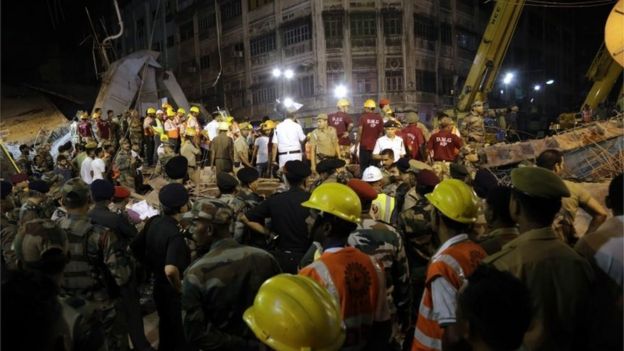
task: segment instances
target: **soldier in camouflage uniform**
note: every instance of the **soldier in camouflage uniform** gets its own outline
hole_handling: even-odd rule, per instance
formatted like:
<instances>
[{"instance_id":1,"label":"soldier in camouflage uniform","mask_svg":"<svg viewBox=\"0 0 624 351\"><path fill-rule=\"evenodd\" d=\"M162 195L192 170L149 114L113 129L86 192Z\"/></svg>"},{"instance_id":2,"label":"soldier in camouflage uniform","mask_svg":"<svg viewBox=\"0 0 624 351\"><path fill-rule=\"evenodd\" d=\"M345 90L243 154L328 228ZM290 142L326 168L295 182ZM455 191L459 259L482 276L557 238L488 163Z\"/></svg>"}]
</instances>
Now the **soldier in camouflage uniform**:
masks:
<instances>
[{"instance_id":1,"label":"soldier in camouflage uniform","mask_svg":"<svg viewBox=\"0 0 624 351\"><path fill-rule=\"evenodd\" d=\"M48 197L45 195L49 192L49 187L47 183L41 180L37 180L29 182L29 189L25 194L22 201L22 204L19 211L18 223L21 224L33 219L42 218L50 218L50 217L54 211L55 207Z\"/></svg>"},{"instance_id":2,"label":"soldier in camouflage uniform","mask_svg":"<svg viewBox=\"0 0 624 351\"><path fill-rule=\"evenodd\" d=\"M51 279L57 286L61 283L63 273L69 253L69 244L66 233L59 228L54 222L48 219L35 219L22 225L14 241L14 245L16 256L16 266L23 270L39 271ZM81 351L96 350L94 351L107 350L104 332L100 319L92 304L78 296L57 297L62 307L63 323L60 327L66 350Z\"/></svg>"},{"instance_id":3,"label":"soldier in camouflage uniform","mask_svg":"<svg viewBox=\"0 0 624 351\"><path fill-rule=\"evenodd\" d=\"M65 294L82 298L94 304L96 309L101 315L108 347L112 350L128 350L128 343L127 332L124 328L120 316L116 311L119 302L119 288L127 283L132 274L131 260L126 248L115 232L107 228L93 224L87 214L90 202L89 189L88 185L78 178L73 178L64 184L62 191L62 204L67 212L67 217L59 219L57 225L67 234L70 251L70 260L65 270L63 282L63 290Z\"/></svg>"},{"instance_id":4,"label":"soldier in camouflage uniform","mask_svg":"<svg viewBox=\"0 0 624 351\"><path fill-rule=\"evenodd\" d=\"M119 172L118 180L121 185L127 188L132 189L134 188L134 176L136 171L135 166L135 161L131 153L129 140L125 139L121 139L121 148L118 152L114 159L114 163L115 167Z\"/></svg>"},{"instance_id":5,"label":"soldier in camouflage uniform","mask_svg":"<svg viewBox=\"0 0 624 351\"><path fill-rule=\"evenodd\" d=\"M182 290L182 310L184 329L189 343L196 348L204 350L249 350L258 349L259 343L242 319L244 311L253 304L255 295L264 281L281 272L276 260L268 253L259 249L239 244L232 238L231 225L236 216L231 208L219 201L204 199L195 203L192 209L184 215L185 220L192 222L192 235L200 250L206 253L193 263L185 272Z\"/></svg>"},{"instance_id":6,"label":"soldier in camouflage uniform","mask_svg":"<svg viewBox=\"0 0 624 351\"><path fill-rule=\"evenodd\" d=\"M370 212L372 201L377 197L377 193L372 186L365 182L357 179L352 179L347 185L356 192L362 203L362 214L361 221L354 232L349 235L348 244L373 257L382 264L385 271L387 297L393 322L392 341L392 349L401 350L407 329L411 326L410 315L411 298L409 266L402 237L393 227L372 218Z\"/></svg>"},{"instance_id":7,"label":"soldier in camouflage uniform","mask_svg":"<svg viewBox=\"0 0 624 351\"><path fill-rule=\"evenodd\" d=\"M143 127L140 116L136 110L133 110L130 115L130 119L128 125L128 132L131 144L138 146L138 149L141 150L143 149Z\"/></svg>"},{"instance_id":8,"label":"soldier in camouflage uniform","mask_svg":"<svg viewBox=\"0 0 624 351\"><path fill-rule=\"evenodd\" d=\"M220 195L218 196L218 200L229 206L234 213L234 219L231 224L231 229L234 239L239 242L243 242L243 234L246 226L240 221L238 219L239 215L243 214L248 209L247 204L236 196L236 191L238 184L237 179L225 172L221 172L217 174L217 185Z\"/></svg>"},{"instance_id":9,"label":"soldier in camouflage uniform","mask_svg":"<svg viewBox=\"0 0 624 351\"><path fill-rule=\"evenodd\" d=\"M465 141L459 155L472 175L476 171L480 158L479 156L485 142L484 109L484 105L482 101L475 101L472 105L471 113L465 117L460 130L461 134Z\"/></svg>"},{"instance_id":10,"label":"soldier in camouflage uniform","mask_svg":"<svg viewBox=\"0 0 624 351\"><path fill-rule=\"evenodd\" d=\"M14 214L14 208L15 206L11 194L13 186L9 181L1 181L0 193L1 197L0 204L0 238L3 267L7 269L14 269L15 267L10 263L15 261L14 251L12 247L12 244L18 229L17 224L17 218Z\"/></svg>"}]
</instances>

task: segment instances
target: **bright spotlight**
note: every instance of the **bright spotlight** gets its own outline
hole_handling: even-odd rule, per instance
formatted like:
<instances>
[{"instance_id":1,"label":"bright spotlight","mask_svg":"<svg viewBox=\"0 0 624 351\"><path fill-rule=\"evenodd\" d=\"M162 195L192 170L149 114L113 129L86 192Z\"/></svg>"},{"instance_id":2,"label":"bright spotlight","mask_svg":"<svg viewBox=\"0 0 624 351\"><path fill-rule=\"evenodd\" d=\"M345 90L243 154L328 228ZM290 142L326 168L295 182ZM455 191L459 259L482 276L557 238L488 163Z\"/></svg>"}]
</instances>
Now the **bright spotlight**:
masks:
<instances>
[{"instance_id":1,"label":"bright spotlight","mask_svg":"<svg viewBox=\"0 0 624 351\"><path fill-rule=\"evenodd\" d=\"M505 77L504 75L503 83L506 85L510 84L512 81L514 77L514 74L510 72L508 73L506 73Z\"/></svg>"},{"instance_id":2,"label":"bright spotlight","mask_svg":"<svg viewBox=\"0 0 624 351\"><path fill-rule=\"evenodd\" d=\"M294 76L294 71L291 69L287 69L284 71L284 75L286 79L292 79Z\"/></svg>"},{"instance_id":3,"label":"bright spotlight","mask_svg":"<svg viewBox=\"0 0 624 351\"><path fill-rule=\"evenodd\" d=\"M343 85L339 85L335 87L334 92L335 97L339 99L341 98L345 98L347 95L347 88Z\"/></svg>"},{"instance_id":4,"label":"bright spotlight","mask_svg":"<svg viewBox=\"0 0 624 351\"><path fill-rule=\"evenodd\" d=\"M555 81L552 79L551 79L545 82L547 83L544 84L550 85L554 84Z\"/></svg>"},{"instance_id":5,"label":"bright spotlight","mask_svg":"<svg viewBox=\"0 0 624 351\"><path fill-rule=\"evenodd\" d=\"M288 97L284 99L283 104L286 108L289 108L293 106L294 104L294 100L292 98Z\"/></svg>"},{"instance_id":6,"label":"bright spotlight","mask_svg":"<svg viewBox=\"0 0 624 351\"><path fill-rule=\"evenodd\" d=\"M281 76L282 72L279 68L274 68L272 71L272 73L273 77L278 78Z\"/></svg>"},{"instance_id":7,"label":"bright spotlight","mask_svg":"<svg viewBox=\"0 0 624 351\"><path fill-rule=\"evenodd\" d=\"M541 89L541 85L538 84L533 87L534 91L539 91Z\"/></svg>"},{"instance_id":8,"label":"bright spotlight","mask_svg":"<svg viewBox=\"0 0 624 351\"><path fill-rule=\"evenodd\" d=\"M501 89L500 92L501 96L502 95L504 94L504 90Z\"/></svg>"}]
</instances>

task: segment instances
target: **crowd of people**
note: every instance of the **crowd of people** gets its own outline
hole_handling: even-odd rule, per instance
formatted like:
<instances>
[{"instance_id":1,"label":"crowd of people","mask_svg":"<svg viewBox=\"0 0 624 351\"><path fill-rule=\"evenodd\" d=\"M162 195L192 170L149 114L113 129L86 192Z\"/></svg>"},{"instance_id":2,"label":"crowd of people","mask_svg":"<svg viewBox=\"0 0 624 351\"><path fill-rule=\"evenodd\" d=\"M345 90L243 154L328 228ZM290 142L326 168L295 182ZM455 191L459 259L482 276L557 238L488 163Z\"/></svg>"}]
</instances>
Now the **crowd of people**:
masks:
<instances>
[{"instance_id":1,"label":"crowd of people","mask_svg":"<svg viewBox=\"0 0 624 351\"><path fill-rule=\"evenodd\" d=\"M544 150L534 162L511 169L509 185L502 182L491 170L481 166L481 149L487 141L484 103L476 101L469 115L458 121L441 113L431 131L419 120L416 108L405 108L402 115L395 114L388 101L367 100L357 120L349 113L350 101L339 99L336 113L317 115L315 129L306 133L293 112L288 110L280 122L266 118L259 123L237 120L220 110L204 120L199 108L149 107L142 117L138 111L81 114L71 127L71 140L59 147L55 161L48 144L22 145L16 162L21 172L1 181L2 347L13 350L154 350L330 350L622 350L622 286L624 279L623 174L616 175L610 182L606 204L612 214L582 186L561 178L565 168L563 153L553 149ZM162 176L167 183L158 190L158 215L143 219L129 207L134 195L152 191L143 176ZM580 207L592 217L586 233L577 233L574 224ZM145 333L145 315L155 311L158 317L157 336ZM214 197L191 190L213 180L219 192ZM268 193L259 189L261 180L277 176L280 186Z\"/></svg>"}]
</instances>

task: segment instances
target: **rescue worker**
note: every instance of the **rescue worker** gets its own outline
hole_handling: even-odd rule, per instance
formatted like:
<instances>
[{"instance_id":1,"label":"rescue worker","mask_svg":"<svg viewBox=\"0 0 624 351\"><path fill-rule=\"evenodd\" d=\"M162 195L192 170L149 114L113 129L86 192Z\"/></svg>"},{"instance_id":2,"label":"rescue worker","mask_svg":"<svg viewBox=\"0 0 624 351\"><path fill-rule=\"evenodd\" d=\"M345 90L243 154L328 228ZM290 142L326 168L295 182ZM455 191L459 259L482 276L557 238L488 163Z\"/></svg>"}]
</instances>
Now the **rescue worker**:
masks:
<instances>
[{"instance_id":1,"label":"rescue worker","mask_svg":"<svg viewBox=\"0 0 624 351\"><path fill-rule=\"evenodd\" d=\"M471 112L464 118L462 123L460 127L460 132L467 144L483 144L485 141L484 112L484 103L479 100L475 100L471 106Z\"/></svg>"},{"instance_id":2,"label":"rescue worker","mask_svg":"<svg viewBox=\"0 0 624 351\"><path fill-rule=\"evenodd\" d=\"M186 128L186 111L183 107L179 107L176 112L176 116L175 116L174 120L179 130L180 140L184 140L184 136L186 135L185 126Z\"/></svg>"},{"instance_id":3,"label":"rescue worker","mask_svg":"<svg viewBox=\"0 0 624 351\"><path fill-rule=\"evenodd\" d=\"M251 124L247 122L243 122L238 125L240 132L239 136L235 139L234 144L234 166L237 170L243 167L253 167L253 166L249 159L250 156L249 151L249 144L247 140L252 129Z\"/></svg>"},{"instance_id":4,"label":"rescue worker","mask_svg":"<svg viewBox=\"0 0 624 351\"><path fill-rule=\"evenodd\" d=\"M94 136L93 133L93 128L91 124L88 119L89 117L88 113L84 112L80 115L80 122L78 125L78 133L80 136L80 140L82 143L86 143L91 140L92 140Z\"/></svg>"},{"instance_id":5,"label":"rescue worker","mask_svg":"<svg viewBox=\"0 0 624 351\"><path fill-rule=\"evenodd\" d=\"M463 145L462 139L452 133L453 121L449 118L445 117L440 120L440 131L436 132L431 135L427 144L427 148L430 159L433 161L435 170L439 177L444 178L448 177L450 173L449 163L454 162L458 155Z\"/></svg>"},{"instance_id":6,"label":"rescue worker","mask_svg":"<svg viewBox=\"0 0 624 351\"><path fill-rule=\"evenodd\" d=\"M217 199L230 207L230 208L234 213L235 218L231 222L231 226L230 230L235 240L242 242L243 233L245 226L238 218L241 215L248 209L245 203L236 196L238 183L237 179L230 174L225 172L217 173L216 181L219 192Z\"/></svg>"},{"instance_id":7,"label":"rescue worker","mask_svg":"<svg viewBox=\"0 0 624 351\"><path fill-rule=\"evenodd\" d=\"M107 141L111 141L112 137L110 121L107 117L101 115L101 113L96 113L93 117L95 121L95 126L97 133L96 132L97 137L100 142Z\"/></svg>"},{"instance_id":8,"label":"rescue worker","mask_svg":"<svg viewBox=\"0 0 624 351\"><path fill-rule=\"evenodd\" d=\"M327 114L322 113L317 115L316 119L317 123L317 128L308 134L307 138L311 147L310 158L312 171L316 174L316 167L318 163L326 159L340 159L340 150L336 130L332 127L328 126L328 118Z\"/></svg>"},{"instance_id":9,"label":"rescue worker","mask_svg":"<svg viewBox=\"0 0 624 351\"><path fill-rule=\"evenodd\" d=\"M176 116L176 112L172 109L166 109L166 115L167 117L164 123L164 130L168 137L170 142L173 146L175 151L179 150L180 144L180 135L179 131L178 126L175 121Z\"/></svg>"},{"instance_id":10,"label":"rescue worker","mask_svg":"<svg viewBox=\"0 0 624 351\"><path fill-rule=\"evenodd\" d=\"M311 279L306 277L287 274L280 274L268 280L261 285L255 297L253 305L244 312L243 319L259 340L264 343L273 350L280 351L305 350L318 350L335 351L340 349L345 339L345 332L340 314L340 307L327 290Z\"/></svg>"},{"instance_id":11,"label":"rescue worker","mask_svg":"<svg viewBox=\"0 0 624 351\"><path fill-rule=\"evenodd\" d=\"M486 259L485 263L494 265L497 269L509 272L521 280L529 289L532 302L532 318L531 325L524 337L523 347L532 350L562 350L585 349L585 337L587 329L585 310L589 301L589 289L594 275L587 261L572 250L557 238L551 226L554 219L561 206L561 198L570 196L569 190L564 183L555 173L540 167L524 167L512 170L511 175L512 192L509 207L512 219L518 224L520 234L518 238L507 243L502 250Z\"/></svg>"},{"instance_id":12,"label":"rescue worker","mask_svg":"<svg viewBox=\"0 0 624 351\"><path fill-rule=\"evenodd\" d=\"M340 149L340 158L348 160L349 151L351 142L350 137L353 127L353 122L351 116L348 114L350 105L349 99L342 98L337 101L338 111L328 115L328 125L334 128L338 137L338 141Z\"/></svg>"},{"instance_id":13,"label":"rescue worker","mask_svg":"<svg viewBox=\"0 0 624 351\"><path fill-rule=\"evenodd\" d=\"M372 201L378 196L374 188L365 182L358 179L352 179L347 184L358 196L362 205L361 221L353 232L348 236L348 244L373 257L381 264L384 270L388 304L393 324L391 342L391 349L402 350L406 330L410 327L411 296L410 292L409 267L402 237L392 226L373 219L370 214Z\"/></svg>"},{"instance_id":14,"label":"rescue worker","mask_svg":"<svg viewBox=\"0 0 624 351\"><path fill-rule=\"evenodd\" d=\"M191 106L185 125L184 129L186 134L189 134L193 136L195 145L199 145L199 139L201 128L199 123L198 118L200 114L200 109L196 106Z\"/></svg>"},{"instance_id":15,"label":"rescue worker","mask_svg":"<svg viewBox=\"0 0 624 351\"><path fill-rule=\"evenodd\" d=\"M364 170L369 166L373 164L373 158L372 153L377 140L384 132L383 120L379 114L375 113L376 105L372 99L369 99L364 102L364 112L360 117L356 144L359 144L359 158L360 170Z\"/></svg>"},{"instance_id":16,"label":"rescue worker","mask_svg":"<svg viewBox=\"0 0 624 351\"><path fill-rule=\"evenodd\" d=\"M147 111L145 118L143 121L143 132L145 149L144 152L148 166L153 166L157 160L154 154L157 146L155 132L152 126L155 122L156 109L149 107ZM133 123L136 123L135 120L131 120L130 124L131 134L133 129ZM133 145L135 144L133 141Z\"/></svg>"},{"instance_id":17,"label":"rescue worker","mask_svg":"<svg viewBox=\"0 0 624 351\"><path fill-rule=\"evenodd\" d=\"M136 170L136 161L134 157L132 157L129 140L123 138L120 143L121 147L114 159L114 168L119 172L119 176L117 180L121 185L129 189L133 189L135 180L134 177Z\"/></svg>"},{"instance_id":18,"label":"rescue worker","mask_svg":"<svg viewBox=\"0 0 624 351\"><path fill-rule=\"evenodd\" d=\"M560 238L569 244L574 245L578 239L574 224L579 207L591 216L591 221L585 233L581 237L596 230L607 218L607 212L600 202L592 196L590 192L581 185L567 180L562 180L570 192L570 196L562 199L561 204L561 208L554 222L553 227ZM553 149L549 149L542 152L536 159L536 165L554 172L560 176L565 172L565 167L563 155L561 151Z\"/></svg>"},{"instance_id":19,"label":"rescue worker","mask_svg":"<svg viewBox=\"0 0 624 351\"><path fill-rule=\"evenodd\" d=\"M194 184L199 184L200 178L200 171L197 164L197 155L200 155L201 153L200 149L195 145L193 141L194 137L194 130L190 128L183 138L183 142L180 150L180 154L186 158L188 162L188 173L190 177Z\"/></svg>"},{"instance_id":20,"label":"rescue worker","mask_svg":"<svg viewBox=\"0 0 624 351\"><path fill-rule=\"evenodd\" d=\"M373 202L371 208L372 214L374 219L379 220L390 225L395 205L395 198L382 192L383 182L383 175L380 169L370 165L362 174L362 180L370 184L375 189L378 194L377 198Z\"/></svg>"},{"instance_id":21,"label":"rescue worker","mask_svg":"<svg viewBox=\"0 0 624 351\"><path fill-rule=\"evenodd\" d=\"M15 249L18 268L22 270L40 273L51 281L57 289L60 289L63 278L63 271L66 267L70 252L67 235L52 221L48 219L36 219L26 223L21 227L13 244ZM48 330L60 332L58 337L62 339L66 350L80 351L95 350L107 350L104 332L93 304L77 296L65 297L56 296L62 308L62 327L56 329L54 325L47 325ZM3 326L3 332L8 331ZM12 345L20 349L19 345ZM9 337L6 333L3 337Z\"/></svg>"},{"instance_id":22,"label":"rescue worker","mask_svg":"<svg viewBox=\"0 0 624 351\"><path fill-rule=\"evenodd\" d=\"M489 256L499 251L509 242L517 238L519 234L517 226L513 221L509 212L509 203L511 195L511 188L504 186L497 186L488 192L486 202L485 217L490 231L484 236L479 238L479 243Z\"/></svg>"},{"instance_id":23,"label":"rescue worker","mask_svg":"<svg viewBox=\"0 0 624 351\"><path fill-rule=\"evenodd\" d=\"M218 128L220 133L211 141L211 151L212 153L211 168L212 166L216 175L222 172L233 172L234 144L231 138L227 134L229 130L229 125L225 122L220 122Z\"/></svg>"},{"instance_id":24,"label":"rescue worker","mask_svg":"<svg viewBox=\"0 0 624 351\"><path fill-rule=\"evenodd\" d=\"M418 111L414 108L409 108L404 111L405 115L405 121L407 124L401 131L401 136L403 139L406 150L406 154L412 159L420 160L422 161L426 160L426 140L423 132L418 124L419 120Z\"/></svg>"},{"instance_id":25,"label":"rescue worker","mask_svg":"<svg viewBox=\"0 0 624 351\"><path fill-rule=\"evenodd\" d=\"M465 284L467 279L474 271L486 255L482 248L470 240L467 235L470 225L475 222L478 208L476 194L464 183L454 179L447 179L439 183L431 194L424 195L433 207L431 214L431 224L436 238L440 245L436 252L432 257L428 266L425 283L425 291L421 300L412 345L412 350L441 350L443 345L453 346L461 342L463 336L458 325L455 307L457 303L457 293Z\"/></svg>"},{"instance_id":26,"label":"rescue worker","mask_svg":"<svg viewBox=\"0 0 624 351\"><path fill-rule=\"evenodd\" d=\"M252 156L252 162L255 161L256 167L261 177L268 177L272 172L269 162L271 159L273 131L275 128L275 122L268 120L261 125L261 134L254 142L254 146Z\"/></svg>"},{"instance_id":27,"label":"rescue worker","mask_svg":"<svg viewBox=\"0 0 624 351\"><path fill-rule=\"evenodd\" d=\"M271 255L263 250L240 244L232 238L231 226L236 217L234 211L221 201L204 199L194 203L191 211L185 213L184 219L192 221L192 235L201 256L186 270L182 290L182 300L183 322L186 336L190 345L202 350L242 350L255 349L260 345L242 319L244 311L253 304L253 300L258 290L264 281L280 273L279 265Z\"/></svg>"},{"instance_id":28,"label":"rescue worker","mask_svg":"<svg viewBox=\"0 0 624 351\"><path fill-rule=\"evenodd\" d=\"M153 159L155 163L159 161L160 156L158 152L160 146L163 141L168 141L168 137L165 133L163 124L164 120L164 112L161 110L157 110L153 122L151 123L151 127L153 134L154 146L154 150Z\"/></svg>"},{"instance_id":29,"label":"rescue worker","mask_svg":"<svg viewBox=\"0 0 624 351\"><path fill-rule=\"evenodd\" d=\"M160 191L158 195L162 213L146 222L144 229L131 246L135 256L144 258L146 264L154 274L153 296L159 319L158 331L159 337L159 350L182 350L187 349L182 321L181 309L182 275L190 262L190 251L180 230L178 223L182 215L186 211L189 198L188 193L182 184L176 183L166 184Z\"/></svg>"},{"instance_id":30,"label":"rescue worker","mask_svg":"<svg viewBox=\"0 0 624 351\"><path fill-rule=\"evenodd\" d=\"M392 121L389 121L384 124L385 135L378 138L375 143L373 148L372 155L374 160L380 160L381 158L380 153L382 150L391 149L394 157L393 162L397 162L400 158L405 156L406 152L405 146L402 138L397 136L396 133L400 125L396 122Z\"/></svg>"},{"instance_id":31,"label":"rescue worker","mask_svg":"<svg viewBox=\"0 0 624 351\"><path fill-rule=\"evenodd\" d=\"M310 168L301 161L295 160L286 163L284 167L284 177L289 187L287 191L274 194L258 205L250 210L241 217L242 222L256 232L272 240L275 247L273 253L283 271L293 274L297 272L298 264L303 256L310 246L311 242L305 221L309 212L306 208L302 207L301 203L307 200L310 195L305 189L305 180L311 173ZM271 229L267 228L264 224L267 218L271 218Z\"/></svg>"},{"instance_id":32,"label":"rescue worker","mask_svg":"<svg viewBox=\"0 0 624 351\"><path fill-rule=\"evenodd\" d=\"M334 183L320 185L313 193L308 201L302 203L303 207L310 209L307 223L312 237L322 245L323 253L316 261L300 270L299 274L313 279L328 290L341 307L341 313L346 329L346 338L343 348L350 348L378 350L386 349L390 338L390 314L387 300L385 278L381 267L375 259L348 245L349 233L353 232L360 221L361 211L361 204L357 194L346 185Z\"/></svg>"},{"instance_id":33,"label":"rescue worker","mask_svg":"<svg viewBox=\"0 0 624 351\"><path fill-rule=\"evenodd\" d=\"M58 227L67 235L70 253L69 261L64 271L63 282L63 292L68 296L76 296L84 299L92 303L100 314L106 337L107 344L110 349L124 350L128 348L127 332L124 328L122 317L118 310L120 306L119 295L119 289L127 284L131 278L132 272L131 260L124 244L115 232L107 228L93 224L87 214L90 206L89 186L78 178L73 178L64 184L62 188L62 204L67 213L67 217L60 218L57 222Z\"/></svg>"}]
</instances>

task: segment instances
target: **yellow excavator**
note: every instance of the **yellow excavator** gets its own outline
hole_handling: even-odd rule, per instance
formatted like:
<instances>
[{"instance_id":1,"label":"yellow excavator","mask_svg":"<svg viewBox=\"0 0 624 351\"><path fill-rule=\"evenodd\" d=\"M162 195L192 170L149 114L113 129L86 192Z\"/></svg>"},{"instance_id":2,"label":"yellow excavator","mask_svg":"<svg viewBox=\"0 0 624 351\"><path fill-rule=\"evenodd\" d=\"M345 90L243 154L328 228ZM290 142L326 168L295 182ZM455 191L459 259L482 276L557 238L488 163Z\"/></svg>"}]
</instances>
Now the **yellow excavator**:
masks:
<instances>
[{"instance_id":1,"label":"yellow excavator","mask_svg":"<svg viewBox=\"0 0 624 351\"><path fill-rule=\"evenodd\" d=\"M496 1L472 65L454 108L446 113L450 116L461 119L469 112L473 102L479 100L485 102L487 98L487 94L492 90L515 30L524 6L525 0L516 1Z\"/></svg>"}]
</instances>

